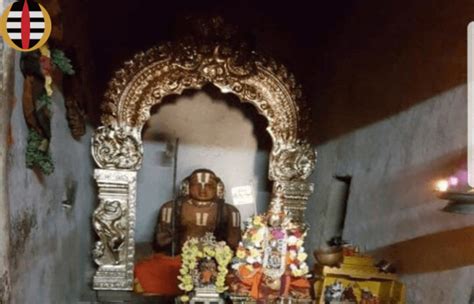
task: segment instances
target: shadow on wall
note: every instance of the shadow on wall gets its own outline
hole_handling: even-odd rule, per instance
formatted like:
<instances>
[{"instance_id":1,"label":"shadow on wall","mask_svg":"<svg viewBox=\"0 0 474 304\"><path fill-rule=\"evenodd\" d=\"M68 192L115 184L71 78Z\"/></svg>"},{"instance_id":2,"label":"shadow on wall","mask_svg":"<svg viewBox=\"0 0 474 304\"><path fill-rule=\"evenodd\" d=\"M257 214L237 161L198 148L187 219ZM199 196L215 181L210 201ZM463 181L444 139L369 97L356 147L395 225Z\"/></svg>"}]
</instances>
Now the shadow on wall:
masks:
<instances>
[{"instance_id":1,"label":"shadow on wall","mask_svg":"<svg viewBox=\"0 0 474 304\"><path fill-rule=\"evenodd\" d=\"M271 144L270 136L265 131L266 119L258 113L253 105L241 102L235 95L223 94L214 86L206 86L206 91L188 90L183 95L166 97L162 104L155 108L143 133L145 154L142 168L139 173L138 182L137 226L136 237L137 242L145 242L152 239L157 213L162 204L175 197L174 180L174 151L170 151L170 143L175 143L176 138L179 138L176 160L176 186L195 169L206 168L213 170L223 181L226 187L226 202L233 203L232 188L243 186L251 186L256 204L238 205L242 219L246 219L257 211L261 211L266 205L270 189L268 179L268 154Z\"/></svg>"},{"instance_id":2,"label":"shadow on wall","mask_svg":"<svg viewBox=\"0 0 474 304\"><path fill-rule=\"evenodd\" d=\"M440 232L412 239L374 250L371 253L377 258L393 261L398 273L403 274L417 274L433 272L440 272L474 264L474 234L474 226L463 228ZM466 217L466 215L452 214L453 220L457 217ZM474 223L474 216L469 215L470 220Z\"/></svg>"},{"instance_id":3,"label":"shadow on wall","mask_svg":"<svg viewBox=\"0 0 474 304\"><path fill-rule=\"evenodd\" d=\"M308 207L308 221L314 229L314 235L308 236L310 249L320 246L323 240L321 233L330 222L327 204L330 196L330 186L334 175L352 175L351 187L348 203L343 238L359 246L365 251L440 232L471 226L472 222L465 218L455 218L451 215L440 211L446 203L438 199L433 191L435 181L455 173L466 162L466 100L465 85L430 99L397 115L317 147L319 155L317 168L311 180L315 185L315 193Z\"/></svg>"},{"instance_id":4,"label":"shadow on wall","mask_svg":"<svg viewBox=\"0 0 474 304\"><path fill-rule=\"evenodd\" d=\"M317 84L310 97L318 102L313 104L313 111L316 128L312 138L319 143L324 142L403 111L430 98L466 82L467 46L467 24L474 19L474 1L462 0L449 2L443 1L398 1L391 0L382 2L370 0L360 2L354 7L348 17L340 21L339 30L331 36L321 55L316 57L317 72L311 82Z\"/></svg>"},{"instance_id":5,"label":"shadow on wall","mask_svg":"<svg viewBox=\"0 0 474 304\"><path fill-rule=\"evenodd\" d=\"M355 198L358 202L356 206L349 204L349 219L348 223L349 229L345 232L345 236L348 240L363 239L367 247L371 248L375 244L386 244L394 241L408 239L416 235L428 235L434 232L453 229L469 225L469 220L464 217L457 218L451 214L440 211L447 203L437 198L435 192L435 181L455 173L465 162L466 156L465 148L417 166L408 166L399 170L397 174L376 180L371 183L366 183L362 180L357 181L358 186L355 190ZM373 230L379 230L376 238L373 234Z\"/></svg>"}]
</instances>

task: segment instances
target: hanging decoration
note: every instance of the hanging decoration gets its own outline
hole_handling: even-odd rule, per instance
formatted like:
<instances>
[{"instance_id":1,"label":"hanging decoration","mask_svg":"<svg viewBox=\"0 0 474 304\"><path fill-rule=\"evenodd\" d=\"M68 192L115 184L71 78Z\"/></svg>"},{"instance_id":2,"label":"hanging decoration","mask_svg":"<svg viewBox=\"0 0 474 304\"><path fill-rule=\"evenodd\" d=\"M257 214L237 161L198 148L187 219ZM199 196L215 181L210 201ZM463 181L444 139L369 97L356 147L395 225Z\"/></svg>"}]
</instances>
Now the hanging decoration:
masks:
<instances>
[{"instance_id":1,"label":"hanging decoration","mask_svg":"<svg viewBox=\"0 0 474 304\"><path fill-rule=\"evenodd\" d=\"M51 50L48 45L44 45L37 51L23 53L20 62L20 67L24 77L23 98L23 107L24 115L28 129L27 145L26 150L26 166L31 169L37 169L49 176L54 170L54 164L49 147L51 139L51 129L50 122L52 115L52 106L53 84L59 80L62 75L73 75L75 72L70 60L65 55L63 51L56 49Z\"/></svg>"}]
</instances>

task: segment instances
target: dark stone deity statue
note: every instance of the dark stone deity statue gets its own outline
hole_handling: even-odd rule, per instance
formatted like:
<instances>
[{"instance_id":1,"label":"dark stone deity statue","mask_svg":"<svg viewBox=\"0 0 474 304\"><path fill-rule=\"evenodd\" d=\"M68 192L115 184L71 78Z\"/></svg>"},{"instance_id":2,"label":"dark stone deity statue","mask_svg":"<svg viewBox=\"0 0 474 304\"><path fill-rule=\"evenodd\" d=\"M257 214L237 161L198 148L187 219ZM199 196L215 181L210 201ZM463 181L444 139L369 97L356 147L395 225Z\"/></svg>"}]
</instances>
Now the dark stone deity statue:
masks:
<instances>
[{"instance_id":1,"label":"dark stone deity statue","mask_svg":"<svg viewBox=\"0 0 474 304\"><path fill-rule=\"evenodd\" d=\"M171 295L181 294L178 288L178 279L181 262L179 255L183 244L190 238L200 238L210 232L215 236L217 241L225 241L233 250L237 247L241 239L240 216L238 209L224 201L224 183L209 169L198 169L183 181L181 187L181 194L174 200L166 203L161 207L158 215L154 240L154 248L157 253L135 265L135 291L148 294Z\"/></svg>"},{"instance_id":2,"label":"dark stone deity statue","mask_svg":"<svg viewBox=\"0 0 474 304\"><path fill-rule=\"evenodd\" d=\"M158 217L156 228L154 248L158 252L166 252L170 254L174 252L179 253L182 246L187 239L193 237L199 238L203 236L208 232L213 233L218 241L225 241L231 248L236 249L241 238L240 215L238 209L224 201L224 184L211 170L205 169L199 169L194 172L182 182L181 191L181 195L173 201L165 203L161 208Z\"/></svg>"}]
</instances>

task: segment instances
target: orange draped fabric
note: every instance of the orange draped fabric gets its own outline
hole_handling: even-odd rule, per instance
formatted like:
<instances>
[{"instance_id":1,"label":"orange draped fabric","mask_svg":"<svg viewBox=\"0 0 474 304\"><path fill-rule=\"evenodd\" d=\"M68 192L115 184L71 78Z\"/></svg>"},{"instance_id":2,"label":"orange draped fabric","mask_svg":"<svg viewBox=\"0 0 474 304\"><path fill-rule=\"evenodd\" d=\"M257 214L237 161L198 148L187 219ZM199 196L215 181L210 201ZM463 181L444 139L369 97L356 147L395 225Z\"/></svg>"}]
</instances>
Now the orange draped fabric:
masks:
<instances>
[{"instance_id":1,"label":"orange draped fabric","mask_svg":"<svg viewBox=\"0 0 474 304\"><path fill-rule=\"evenodd\" d=\"M250 291L250 296L255 299L260 299L266 296L262 292L262 286L263 272L261 268L257 269L253 272L248 269L243 265L239 270L240 275L240 279L244 285L249 287ZM288 296L289 292L291 288L304 289L309 289L311 286L307 278L291 278L288 276L284 287L282 296Z\"/></svg>"},{"instance_id":2,"label":"orange draped fabric","mask_svg":"<svg viewBox=\"0 0 474 304\"><path fill-rule=\"evenodd\" d=\"M139 262L135 266L135 291L138 292L168 296L176 296L182 293L178 287L179 282L178 281L179 272L181 265L181 260L180 256L174 257L167 256L161 253L159 253Z\"/></svg>"}]
</instances>

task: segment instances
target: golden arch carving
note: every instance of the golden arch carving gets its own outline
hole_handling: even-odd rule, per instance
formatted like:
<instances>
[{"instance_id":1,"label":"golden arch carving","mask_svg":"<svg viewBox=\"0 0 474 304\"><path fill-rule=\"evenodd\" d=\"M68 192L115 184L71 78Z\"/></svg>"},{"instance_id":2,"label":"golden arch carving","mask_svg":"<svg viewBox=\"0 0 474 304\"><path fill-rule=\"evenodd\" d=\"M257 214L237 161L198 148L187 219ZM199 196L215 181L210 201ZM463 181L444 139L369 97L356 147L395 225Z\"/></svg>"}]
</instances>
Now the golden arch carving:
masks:
<instances>
[{"instance_id":1,"label":"golden arch carving","mask_svg":"<svg viewBox=\"0 0 474 304\"><path fill-rule=\"evenodd\" d=\"M163 97L173 94L181 94L184 89L192 88L199 89L207 83L212 83L218 87L224 92L231 92L237 95L243 101L251 102L269 121L269 132L274 140L294 141L298 138L299 122L301 115L302 95L300 87L296 85L293 75L289 74L284 66L277 64L274 60L270 60L252 53L247 53L220 45L198 45L193 42L180 42L175 44L169 43L138 54L130 61L126 63L124 68L118 71L113 79L105 96L106 100L103 109L105 113L102 118L102 122L107 125L128 126L141 128L148 119L150 107L161 102Z\"/></svg>"},{"instance_id":2,"label":"golden arch carving","mask_svg":"<svg viewBox=\"0 0 474 304\"><path fill-rule=\"evenodd\" d=\"M273 141L269 167L269 179L274 181L274 188L282 189L286 203L285 207L292 215L295 221L303 222L303 215L309 195L313 192L313 186L306 181L314 169L316 158L314 148L303 139L307 122L302 93L294 78L283 65L246 49L225 43L208 42L189 37L173 43L168 43L137 54L118 71L110 82L102 107L103 114L101 118L103 126L97 129L92 139L92 154L99 168L94 171L99 190L99 205L93 216L93 224L99 238L93 251L94 259L99 266L93 281L94 289L131 290L133 280L134 237L136 193L136 173L140 168L143 156L141 130L150 116L151 107L162 102L164 97L173 94L180 94L186 89L199 89L210 82L225 93L234 93L243 102L251 102L268 121L268 131Z\"/></svg>"}]
</instances>

